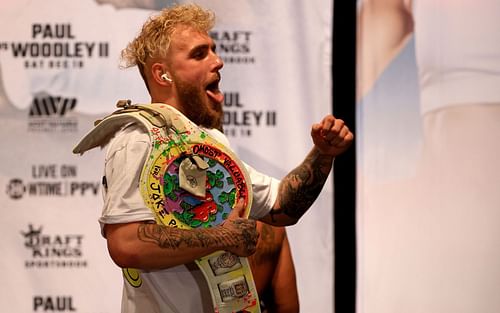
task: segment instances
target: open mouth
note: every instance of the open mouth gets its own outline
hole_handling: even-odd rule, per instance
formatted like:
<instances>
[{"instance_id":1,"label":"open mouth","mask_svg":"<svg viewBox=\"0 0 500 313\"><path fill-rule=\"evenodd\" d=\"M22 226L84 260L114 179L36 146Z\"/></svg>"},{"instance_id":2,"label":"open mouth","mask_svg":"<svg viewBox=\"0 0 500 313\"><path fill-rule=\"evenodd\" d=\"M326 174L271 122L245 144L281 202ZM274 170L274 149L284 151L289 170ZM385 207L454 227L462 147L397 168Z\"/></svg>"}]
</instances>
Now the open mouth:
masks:
<instances>
[{"instance_id":1,"label":"open mouth","mask_svg":"<svg viewBox=\"0 0 500 313\"><path fill-rule=\"evenodd\" d=\"M209 97L213 100L218 103L222 103L224 99L223 93L221 92L219 88L220 76L218 76L216 80L206 86L206 92Z\"/></svg>"}]
</instances>

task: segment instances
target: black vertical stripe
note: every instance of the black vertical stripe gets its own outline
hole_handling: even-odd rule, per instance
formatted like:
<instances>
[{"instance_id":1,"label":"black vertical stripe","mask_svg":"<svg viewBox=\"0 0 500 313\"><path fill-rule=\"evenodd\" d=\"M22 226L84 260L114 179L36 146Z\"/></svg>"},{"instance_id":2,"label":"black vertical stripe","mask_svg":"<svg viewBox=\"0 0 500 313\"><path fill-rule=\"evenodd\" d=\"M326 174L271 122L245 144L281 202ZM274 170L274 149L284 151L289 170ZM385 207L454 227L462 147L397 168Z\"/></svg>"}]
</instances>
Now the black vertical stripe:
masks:
<instances>
[{"instance_id":1,"label":"black vertical stripe","mask_svg":"<svg viewBox=\"0 0 500 313\"><path fill-rule=\"evenodd\" d=\"M334 234L335 250L334 283L335 313L354 313L356 309L356 232L355 228L356 192L356 155L355 144L353 144L346 153L336 158L334 165ZM353 133L355 129L355 57L356 19L356 0L338 0L334 2L332 73L333 87L333 112L335 116L344 120Z\"/></svg>"}]
</instances>

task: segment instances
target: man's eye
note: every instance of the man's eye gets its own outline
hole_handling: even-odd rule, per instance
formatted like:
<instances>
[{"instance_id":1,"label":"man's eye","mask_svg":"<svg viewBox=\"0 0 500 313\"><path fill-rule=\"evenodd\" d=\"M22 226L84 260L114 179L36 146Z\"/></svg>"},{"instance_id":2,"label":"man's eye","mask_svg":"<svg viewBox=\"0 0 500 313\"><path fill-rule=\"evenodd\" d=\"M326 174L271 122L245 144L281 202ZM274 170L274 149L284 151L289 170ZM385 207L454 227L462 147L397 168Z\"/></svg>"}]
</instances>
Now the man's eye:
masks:
<instances>
[{"instance_id":1,"label":"man's eye","mask_svg":"<svg viewBox=\"0 0 500 313\"><path fill-rule=\"evenodd\" d=\"M205 51L195 51L194 53L193 51L192 57L196 59L201 59L205 57L206 53Z\"/></svg>"}]
</instances>

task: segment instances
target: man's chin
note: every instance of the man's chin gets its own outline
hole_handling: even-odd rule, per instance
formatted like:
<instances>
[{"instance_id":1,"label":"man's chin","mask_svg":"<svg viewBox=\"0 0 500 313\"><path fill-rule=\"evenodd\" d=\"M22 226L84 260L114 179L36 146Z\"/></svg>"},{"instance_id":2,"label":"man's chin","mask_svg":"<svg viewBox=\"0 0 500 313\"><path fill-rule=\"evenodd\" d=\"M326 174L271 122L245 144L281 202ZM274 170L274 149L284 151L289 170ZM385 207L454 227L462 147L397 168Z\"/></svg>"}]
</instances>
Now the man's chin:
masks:
<instances>
[{"instance_id":1,"label":"man's chin","mask_svg":"<svg viewBox=\"0 0 500 313\"><path fill-rule=\"evenodd\" d=\"M214 101L206 96L204 97L197 93L195 89L185 88L178 88L184 92L179 92L179 102L182 106L187 117L193 122L199 126L210 128L214 128L222 130L222 122L223 114L222 109L223 103L216 101Z\"/></svg>"},{"instance_id":2,"label":"man's chin","mask_svg":"<svg viewBox=\"0 0 500 313\"><path fill-rule=\"evenodd\" d=\"M222 120L220 117L216 117L210 116L210 119L208 116L199 123L199 127L200 126L207 128L214 128L219 130L222 131Z\"/></svg>"}]
</instances>

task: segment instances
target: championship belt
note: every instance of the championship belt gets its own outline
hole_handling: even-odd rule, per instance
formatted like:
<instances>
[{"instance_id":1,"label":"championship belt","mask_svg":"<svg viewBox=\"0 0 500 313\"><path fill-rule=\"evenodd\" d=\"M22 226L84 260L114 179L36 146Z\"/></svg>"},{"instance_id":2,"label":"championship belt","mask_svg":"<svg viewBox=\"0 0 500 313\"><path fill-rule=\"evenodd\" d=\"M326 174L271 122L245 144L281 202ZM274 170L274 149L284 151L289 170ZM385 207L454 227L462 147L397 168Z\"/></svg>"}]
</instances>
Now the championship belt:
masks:
<instances>
[{"instance_id":1,"label":"championship belt","mask_svg":"<svg viewBox=\"0 0 500 313\"><path fill-rule=\"evenodd\" d=\"M117 106L122 108L102 120L77 146L72 152L80 153L98 146L105 146L115 132L128 122L139 121L147 128L152 143L149 156L144 165L140 180L140 191L145 203L152 211L158 224L184 229L205 228L216 226L223 223L240 198L244 199L245 211L244 217L248 217L252 200L252 191L249 177L244 166L234 153L188 119L173 107L164 104L130 105L130 101L119 101ZM218 251L194 261L204 274L209 287L214 307L214 312L221 313L246 312L251 313L260 312L259 300L247 258L238 256L226 251ZM132 269L124 269L124 275L132 285L140 286L141 281L139 271Z\"/></svg>"}]
</instances>

